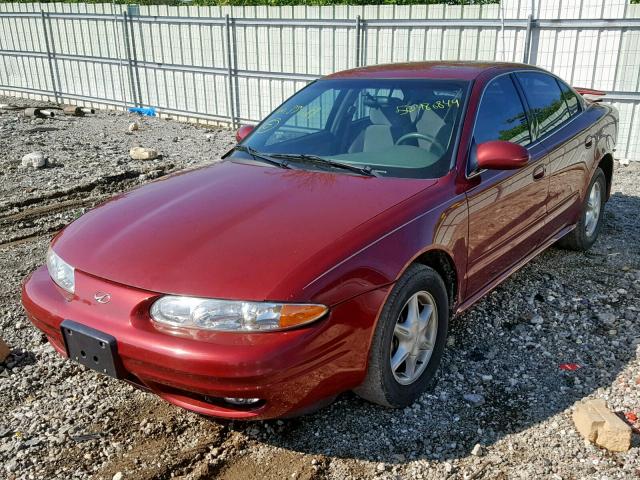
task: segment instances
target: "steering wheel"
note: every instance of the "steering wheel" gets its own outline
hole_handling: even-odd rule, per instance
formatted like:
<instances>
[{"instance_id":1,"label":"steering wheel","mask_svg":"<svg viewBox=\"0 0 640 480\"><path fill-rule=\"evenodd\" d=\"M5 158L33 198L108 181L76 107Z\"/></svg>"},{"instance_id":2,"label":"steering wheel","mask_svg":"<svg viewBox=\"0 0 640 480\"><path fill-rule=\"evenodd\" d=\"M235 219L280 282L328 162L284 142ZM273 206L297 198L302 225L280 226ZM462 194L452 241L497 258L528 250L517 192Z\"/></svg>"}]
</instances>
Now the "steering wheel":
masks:
<instances>
[{"instance_id":1,"label":"steering wheel","mask_svg":"<svg viewBox=\"0 0 640 480\"><path fill-rule=\"evenodd\" d=\"M444 155L445 151L441 145L436 141L435 137L424 134L417 132L411 132L401 136L397 141L396 139L395 145L398 145L409 139L417 138L422 139L430 143L430 150L436 150L438 151L433 153L439 153L441 156Z\"/></svg>"}]
</instances>

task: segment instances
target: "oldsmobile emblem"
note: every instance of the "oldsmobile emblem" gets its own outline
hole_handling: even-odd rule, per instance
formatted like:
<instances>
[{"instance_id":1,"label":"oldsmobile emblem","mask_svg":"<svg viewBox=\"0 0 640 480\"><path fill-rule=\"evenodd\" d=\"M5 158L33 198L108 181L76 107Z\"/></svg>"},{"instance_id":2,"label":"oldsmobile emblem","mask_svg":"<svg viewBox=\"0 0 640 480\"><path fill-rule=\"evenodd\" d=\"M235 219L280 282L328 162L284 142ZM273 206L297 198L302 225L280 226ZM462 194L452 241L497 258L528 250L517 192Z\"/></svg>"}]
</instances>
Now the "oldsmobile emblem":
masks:
<instances>
[{"instance_id":1,"label":"oldsmobile emblem","mask_svg":"<svg viewBox=\"0 0 640 480\"><path fill-rule=\"evenodd\" d=\"M108 303L111 299L111 295L109 293L101 292L96 292L94 295L94 299L95 299L97 303L104 304Z\"/></svg>"}]
</instances>

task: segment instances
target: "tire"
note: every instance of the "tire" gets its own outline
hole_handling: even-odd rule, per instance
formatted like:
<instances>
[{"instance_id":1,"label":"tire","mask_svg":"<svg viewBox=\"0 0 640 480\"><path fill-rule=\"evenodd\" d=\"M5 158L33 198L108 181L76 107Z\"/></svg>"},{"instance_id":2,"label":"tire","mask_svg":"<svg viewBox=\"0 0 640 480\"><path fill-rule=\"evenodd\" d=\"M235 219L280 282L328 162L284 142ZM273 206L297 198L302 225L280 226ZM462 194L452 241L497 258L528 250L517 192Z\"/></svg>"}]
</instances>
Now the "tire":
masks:
<instances>
[{"instance_id":1,"label":"tire","mask_svg":"<svg viewBox=\"0 0 640 480\"><path fill-rule=\"evenodd\" d=\"M445 348L448 328L449 313L448 296L444 282L435 270L423 265L411 265L395 285L384 306L375 330L369 354L368 368L364 382L354 391L357 395L376 404L396 408L402 408L411 404L426 390L434 386L436 374ZM403 363L399 363L394 371L391 364L392 360L402 358L407 351L417 352L417 355L410 355ZM409 307L416 307L411 311L420 313L417 318L421 321L410 322L408 315ZM415 373L411 375L410 364L415 359ZM427 347L420 351L416 345ZM426 319L429 312L429 306L433 313ZM429 356L428 345L433 347Z\"/></svg>"},{"instance_id":2,"label":"tire","mask_svg":"<svg viewBox=\"0 0 640 480\"><path fill-rule=\"evenodd\" d=\"M584 200L580 217L575 229L561 239L558 243L559 247L577 251L586 251L594 244L601 230L604 216L604 208L607 189L606 179L603 171L598 167L588 187ZM594 208L597 208L597 214L594 221L593 217Z\"/></svg>"}]
</instances>

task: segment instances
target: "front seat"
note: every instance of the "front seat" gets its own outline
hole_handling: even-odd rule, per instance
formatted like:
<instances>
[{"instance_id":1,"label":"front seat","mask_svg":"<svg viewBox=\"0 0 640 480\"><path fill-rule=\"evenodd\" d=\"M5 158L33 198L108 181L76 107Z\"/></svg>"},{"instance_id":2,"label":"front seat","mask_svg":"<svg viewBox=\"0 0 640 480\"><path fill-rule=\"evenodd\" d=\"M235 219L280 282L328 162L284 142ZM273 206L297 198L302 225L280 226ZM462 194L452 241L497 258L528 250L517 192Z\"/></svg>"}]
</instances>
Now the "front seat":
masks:
<instances>
[{"instance_id":1,"label":"front seat","mask_svg":"<svg viewBox=\"0 0 640 480\"><path fill-rule=\"evenodd\" d=\"M369 118L371 125L367 126L356 138L349 148L349 153L358 152L373 152L388 149L394 145L394 141L392 133L392 124L383 112L381 108L371 106L369 113Z\"/></svg>"},{"instance_id":2,"label":"front seat","mask_svg":"<svg viewBox=\"0 0 640 480\"><path fill-rule=\"evenodd\" d=\"M445 121L436 113L432 110L421 109L417 109L411 113L411 121L415 124L417 133L425 134L432 138L434 142L439 138L445 124ZM433 142L430 142L419 137L418 143L421 148L428 150L431 146Z\"/></svg>"}]
</instances>

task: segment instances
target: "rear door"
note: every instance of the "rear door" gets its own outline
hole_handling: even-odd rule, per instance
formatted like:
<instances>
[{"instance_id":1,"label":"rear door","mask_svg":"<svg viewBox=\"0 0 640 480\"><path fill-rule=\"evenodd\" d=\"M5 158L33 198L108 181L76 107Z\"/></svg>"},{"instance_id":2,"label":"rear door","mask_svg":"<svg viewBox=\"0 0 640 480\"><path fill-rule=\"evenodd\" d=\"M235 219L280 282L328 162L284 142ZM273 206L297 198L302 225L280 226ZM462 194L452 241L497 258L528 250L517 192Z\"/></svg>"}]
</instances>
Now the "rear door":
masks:
<instances>
[{"instance_id":1,"label":"rear door","mask_svg":"<svg viewBox=\"0 0 640 480\"><path fill-rule=\"evenodd\" d=\"M545 220L548 183L545 173L545 149L538 144L533 144L533 125L512 74L505 74L495 78L488 83L481 98L474 127L473 144L468 161L467 176L480 176L479 184L467 191L469 210L469 244L467 296L475 295L497 278L506 273L539 246ZM490 140L503 140L518 143L528 148L531 158L527 166L517 170L476 171L474 154L475 146Z\"/></svg>"},{"instance_id":2,"label":"rear door","mask_svg":"<svg viewBox=\"0 0 640 480\"><path fill-rule=\"evenodd\" d=\"M543 235L545 239L551 237L567 226L576 222L581 208L582 190L594 157L594 139L590 130L591 122L583 114L582 100L563 82L544 72L519 72L515 75L522 88L537 124L536 140L549 152L547 167L549 179L549 195L547 201L547 222Z\"/></svg>"}]
</instances>

